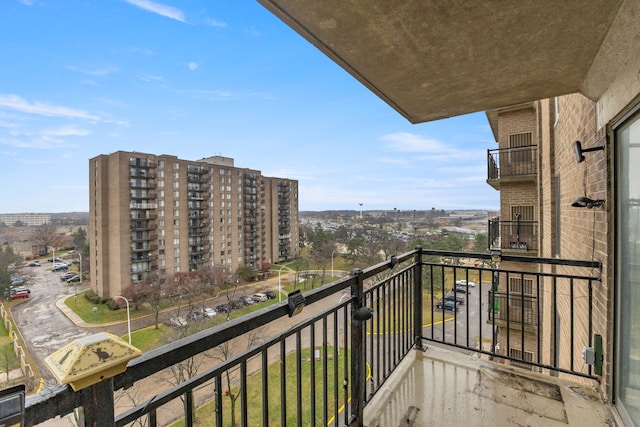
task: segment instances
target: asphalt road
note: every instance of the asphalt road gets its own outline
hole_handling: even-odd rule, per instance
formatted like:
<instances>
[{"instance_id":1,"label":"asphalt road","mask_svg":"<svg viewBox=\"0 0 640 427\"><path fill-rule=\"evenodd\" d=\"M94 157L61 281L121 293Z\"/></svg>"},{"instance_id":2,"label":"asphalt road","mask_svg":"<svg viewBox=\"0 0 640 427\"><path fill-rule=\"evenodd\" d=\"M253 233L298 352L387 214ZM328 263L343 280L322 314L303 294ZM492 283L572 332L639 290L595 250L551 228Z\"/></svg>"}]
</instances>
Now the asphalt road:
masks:
<instances>
[{"instance_id":1,"label":"asphalt road","mask_svg":"<svg viewBox=\"0 0 640 427\"><path fill-rule=\"evenodd\" d=\"M66 296L73 295L76 289L79 291L86 288L86 286L70 286L60 280L61 273L51 271L52 264L45 261L41 267L34 267L28 268L31 276L28 282L31 293L30 297L13 307L13 316L30 354L35 360L43 376L48 376L48 372L44 366L44 358L66 344L75 339L92 334L97 331L88 330L77 326L61 313L56 306L56 301Z\"/></svg>"}]
</instances>

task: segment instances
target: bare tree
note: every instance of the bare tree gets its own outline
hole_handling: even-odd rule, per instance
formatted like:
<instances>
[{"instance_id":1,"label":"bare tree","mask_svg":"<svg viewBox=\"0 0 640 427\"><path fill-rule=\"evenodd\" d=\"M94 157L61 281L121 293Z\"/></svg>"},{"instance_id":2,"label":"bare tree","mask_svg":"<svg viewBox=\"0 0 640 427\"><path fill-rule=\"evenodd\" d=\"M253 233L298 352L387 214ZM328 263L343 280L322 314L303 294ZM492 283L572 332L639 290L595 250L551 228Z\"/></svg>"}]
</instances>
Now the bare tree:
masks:
<instances>
[{"instance_id":1,"label":"bare tree","mask_svg":"<svg viewBox=\"0 0 640 427\"><path fill-rule=\"evenodd\" d=\"M246 345L245 350L261 344L264 340L266 333L265 328L261 327L253 330L247 333L243 336L224 343L212 350L211 357L223 363L232 358L241 351L243 351L242 340L246 338ZM231 426L236 426L236 403L240 395L239 391L234 393L233 386L237 384L238 380L238 368L225 371L223 375L226 386L226 390L225 395L229 398L231 409Z\"/></svg>"},{"instance_id":2,"label":"bare tree","mask_svg":"<svg viewBox=\"0 0 640 427\"><path fill-rule=\"evenodd\" d=\"M13 349L12 345L4 345L0 347L0 369L6 376L6 382L9 382L10 377L9 376L10 371L18 364L18 360Z\"/></svg>"},{"instance_id":3,"label":"bare tree","mask_svg":"<svg viewBox=\"0 0 640 427\"><path fill-rule=\"evenodd\" d=\"M132 283L121 290L122 296L128 300L133 304L134 311L138 311L140 306L141 305L149 300L149 298L153 291L152 287L150 283L146 281ZM122 302L118 300L116 303L119 304Z\"/></svg>"},{"instance_id":4,"label":"bare tree","mask_svg":"<svg viewBox=\"0 0 640 427\"><path fill-rule=\"evenodd\" d=\"M46 223L39 226L35 227L32 233L31 237L33 241L37 244L47 248L50 246L53 247L57 247L62 240L57 227L51 223Z\"/></svg>"}]
</instances>

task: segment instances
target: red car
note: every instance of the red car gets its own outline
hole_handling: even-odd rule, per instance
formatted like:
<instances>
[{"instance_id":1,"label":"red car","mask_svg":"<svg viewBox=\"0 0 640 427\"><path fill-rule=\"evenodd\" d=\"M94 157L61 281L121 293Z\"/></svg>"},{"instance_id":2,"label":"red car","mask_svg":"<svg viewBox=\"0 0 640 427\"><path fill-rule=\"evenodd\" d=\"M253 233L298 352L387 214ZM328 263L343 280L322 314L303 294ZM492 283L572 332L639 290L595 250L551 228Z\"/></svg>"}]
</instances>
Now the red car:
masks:
<instances>
[{"instance_id":1,"label":"red car","mask_svg":"<svg viewBox=\"0 0 640 427\"><path fill-rule=\"evenodd\" d=\"M10 295L10 298L15 300L16 299L23 298L27 298L30 296L30 292L27 290L17 290L16 292L12 291Z\"/></svg>"}]
</instances>

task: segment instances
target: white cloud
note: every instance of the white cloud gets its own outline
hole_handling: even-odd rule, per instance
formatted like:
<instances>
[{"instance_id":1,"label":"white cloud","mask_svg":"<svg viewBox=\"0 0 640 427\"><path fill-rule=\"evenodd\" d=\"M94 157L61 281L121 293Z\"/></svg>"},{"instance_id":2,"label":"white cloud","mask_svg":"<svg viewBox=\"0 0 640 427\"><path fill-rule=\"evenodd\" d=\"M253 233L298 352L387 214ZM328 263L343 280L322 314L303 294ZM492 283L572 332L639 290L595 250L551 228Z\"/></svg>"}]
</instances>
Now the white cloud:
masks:
<instances>
[{"instance_id":1,"label":"white cloud","mask_svg":"<svg viewBox=\"0 0 640 427\"><path fill-rule=\"evenodd\" d=\"M31 0L18 0L18 2L26 6L33 6L33 4Z\"/></svg>"},{"instance_id":2,"label":"white cloud","mask_svg":"<svg viewBox=\"0 0 640 427\"><path fill-rule=\"evenodd\" d=\"M194 70L198 68L198 64L197 63L192 61L188 63L188 68L193 71Z\"/></svg>"},{"instance_id":3,"label":"white cloud","mask_svg":"<svg viewBox=\"0 0 640 427\"><path fill-rule=\"evenodd\" d=\"M118 67L114 66L105 67L105 68L88 69L84 69L79 67L73 66L68 66L67 69L87 75L99 77L102 77L119 71Z\"/></svg>"},{"instance_id":4,"label":"white cloud","mask_svg":"<svg viewBox=\"0 0 640 427\"><path fill-rule=\"evenodd\" d=\"M172 19L185 23L187 23L183 13L179 9L169 6L147 0L123 0L126 2L147 11Z\"/></svg>"},{"instance_id":5,"label":"white cloud","mask_svg":"<svg viewBox=\"0 0 640 427\"><path fill-rule=\"evenodd\" d=\"M225 22L218 21L211 18L206 18L204 22L206 25L218 28L227 28L227 23Z\"/></svg>"},{"instance_id":6,"label":"white cloud","mask_svg":"<svg viewBox=\"0 0 640 427\"><path fill-rule=\"evenodd\" d=\"M50 117L63 117L73 119L81 119L93 121L101 121L100 117L93 115L82 110L78 110L60 106L47 104L39 102L30 102L16 95L0 95L0 108L4 107L25 113L45 116Z\"/></svg>"},{"instance_id":7,"label":"white cloud","mask_svg":"<svg viewBox=\"0 0 640 427\"><path fill-rule=\"evenodd\" d=\"M416 153L415 160L437 162L463 161L476 161L479 159L484 159L486 151L482 150L461 150L443 143L437 140L418 135L405 132L400 132L392 134L384 135L378 139L387 142L387 146L391 151L399 153Z\"/></svg>"},{"instance_id":8,"label":"white cloud","mask_svg":"<svg viewBox=\"0 0 640 427\"><path fill-rule=\"evenodd\" d=\"M383 141L388 141L388 146L392 151L401 152L437 153L443 152L448 150L448 147L444 144L436 140L426 138L420 135L417 135L405 132L399 132L399 133L384 135L378 138Z\"/></svg>"}]
</instances>

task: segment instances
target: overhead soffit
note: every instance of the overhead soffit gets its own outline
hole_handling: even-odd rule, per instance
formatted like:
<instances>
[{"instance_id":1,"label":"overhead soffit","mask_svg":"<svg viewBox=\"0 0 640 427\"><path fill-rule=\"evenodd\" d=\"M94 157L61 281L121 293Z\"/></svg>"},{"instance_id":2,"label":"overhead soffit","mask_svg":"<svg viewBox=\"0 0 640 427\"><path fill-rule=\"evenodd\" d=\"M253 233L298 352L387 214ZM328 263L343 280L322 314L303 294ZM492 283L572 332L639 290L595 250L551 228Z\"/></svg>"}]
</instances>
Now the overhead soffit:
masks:
<instances>
[{"instance_id":1,"label":"overhead soffit","mask_svg":"<svg viewBox=\"0 0 640 427\"><path fill-rule=\"evenodd\" d=\"M582 91L588 74L615 19L622 1L598 0L538 0L529 2L390 0L334 0L312 1L288 0L257 0L413 123L417 123ZM593 97L598 93L584 93Z\"/></svg>"}]
</instances>

